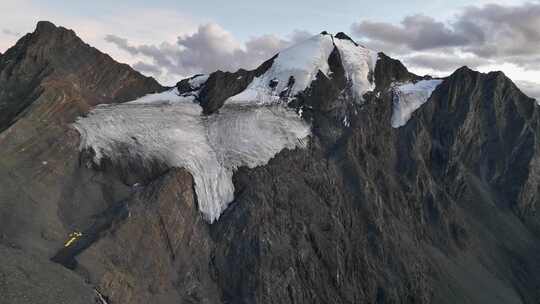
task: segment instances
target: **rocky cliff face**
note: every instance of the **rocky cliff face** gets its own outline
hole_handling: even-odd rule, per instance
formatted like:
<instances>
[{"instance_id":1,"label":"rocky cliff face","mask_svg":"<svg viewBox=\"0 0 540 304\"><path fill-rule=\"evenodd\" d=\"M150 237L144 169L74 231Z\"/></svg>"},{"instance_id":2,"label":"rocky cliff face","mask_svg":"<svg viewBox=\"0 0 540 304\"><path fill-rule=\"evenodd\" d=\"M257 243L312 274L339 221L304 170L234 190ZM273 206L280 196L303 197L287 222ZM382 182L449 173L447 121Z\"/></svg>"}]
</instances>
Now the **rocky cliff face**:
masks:
<instances>
[{"instance_id":1,"label":"rocky cliff face","mask_svg":"<svg viewBox=\"0 0 540 304\"><path fill-rule=\"evenodd\" d=\"M282 150L264 166L239 168L234 175L235 199L217 221L210 225L199 212L192 176L183 169L156 164L151 171L105 159L99 166L91 165L89 151L79 154L79 134L69 126L76 117L98 103L120 102L163 89L157 84L82 43L71 31L41 22L37 29L0 57L0 101L1 113L0 156L0 255L9 262L0 267L0 291L6 303L45 302L91 303L95 300L110 303L537 303L540 298L540 241L539 218L535 211L540 192L539 117L537 105L500 72L482 74L463 67L441 82L428 100L401 129L390 126L395 100L395 84L424 79L409 72L400 62L381 54L371 74L373 86L363 97L363 102L353 102L344 54L333 48L328 58L329 73L318 72L310 87L287 100L287 105L313 126L308 147ZM276 56L254 71L218 72L211 74L195 95L206 115L217 115L229 98L247 89L252 81L271 69ZM188 80L178 83L178 93L195 94ZM71 245L63 247L70 231L83 233ZM146 181L133 187L132 174ZM351 39L342 33L331 38L342 40ZM24 277L36 281L27 286Z\"/></svg>"}]
</instances>

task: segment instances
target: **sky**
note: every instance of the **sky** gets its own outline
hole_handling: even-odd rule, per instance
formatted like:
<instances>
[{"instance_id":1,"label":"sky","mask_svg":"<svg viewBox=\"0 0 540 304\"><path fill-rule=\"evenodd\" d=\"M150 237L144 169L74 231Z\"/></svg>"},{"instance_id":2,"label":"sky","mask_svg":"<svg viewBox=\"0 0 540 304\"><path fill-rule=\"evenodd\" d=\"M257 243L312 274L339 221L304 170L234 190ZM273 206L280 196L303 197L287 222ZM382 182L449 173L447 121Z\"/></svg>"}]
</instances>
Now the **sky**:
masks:
<instances>
[{"instance_id":1,"label":"sky","mask_svg":"<svg viewBox=\"0 0 540 304\"><path fill-rule=\"evenodd\" d=\"M199 1L157 0L149 1L137 0L125 1L95 0L91 1L73 0L0 0L0 53L9 48L23 35L34 30L37 21L44 20L72 29L85 41L121 62L127 63L144 74L155 77L163 84L169 85L193 74L208 73L218 69L231 71L240 68L254 68L280 50L324 30L333 33L344 31L361 44L401 60L414 73L444 76L464 65L483 72L501 70L516 82L520 88L533 97L540 97L540 29L540 0L497 0L463 0L445 1L441 0L377 1L344 0L340 1L315 0L305 1L275 0L271 1L237 0L227 2L214 0Z\"/></svg>"}]
</instances>

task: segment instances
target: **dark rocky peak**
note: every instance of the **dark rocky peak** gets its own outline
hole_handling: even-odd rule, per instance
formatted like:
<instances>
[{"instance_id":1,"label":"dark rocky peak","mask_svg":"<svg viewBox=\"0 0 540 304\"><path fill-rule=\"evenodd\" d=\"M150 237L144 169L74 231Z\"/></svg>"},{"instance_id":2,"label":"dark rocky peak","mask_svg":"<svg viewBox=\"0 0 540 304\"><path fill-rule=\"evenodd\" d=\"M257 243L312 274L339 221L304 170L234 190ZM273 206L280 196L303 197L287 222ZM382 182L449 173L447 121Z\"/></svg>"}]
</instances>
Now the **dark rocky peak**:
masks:
<instances>
[{"instance_id":1,"label":"dark rocky peak","mask_svg":"<svg viewBox=\"0 0 540 304\"><path fill-rule=\"evenodd\" d=\"M51 22L49 21L38 21L36 25L36 28L35 32L36 34L41 33L48 33L48 34L52 33L66 30L66 29L62 27L58 27Z\"/></svg>"},{"instance_id":2,"label":"dark rocky peak","mask_svg":"<svg viewBox=\"0 0 540 304\"><path fill-rule=\"evenodd\" d=\"M239 93L245 90L255 77L259 76L266 72L272 65L274 60L277 56L276 54L275 56L266 61L254 70L250 70L240 69L235 72L229 72L217 71L210 74L202 87L196 89L200 91L197 97L198 101L203 109L203 113L210 114L215 112L222 107L226 99ZM190 91L194 90L188 82L194 77L192 77L181 81L177 84L177 88L181 94Z\"/></svg>"},{"instance_id":3,"label":"dark rocky peak","mask_svg":"<svg viewBox=\"0 0 540 304\"><path fill-rule=\"evenodd\" d=\"M0 58L0 132L15 121L24 110L47 91L55 91L52 95L59 96L60 89L75 109L71 108L68 116L64 110L58 111L58 117L67 121L73 120L77 113L83 113L96 104L127 101L150 92L162 91L164 88L152 78L143 76L127 65L118 63L110 57L85 43L71 30L56 26L50 22L40 20L35 31L24 36L11 48L6 51Z\"/></svg>"},{"instance_id":4,"label":"dark rocky peak","mask_svg":"<svg viewBox=\"0 0 540 304\"><path fill-rule=\"evenodd\" d=\"M377 90L382 91L386 90L390 87L392 83L399 82L405 82L418 80L423 78L408 71L408 69L398 60L392 58L381 52L378 55L378 60L375 68L374 75Z\"/></svg>"},{"instance_id":5,"label":"dark rocky peak","mask_svg":"<svg viewBox=\"0 0 540 304\"><path fill-rule=\"evenodd\" d=\"M354 40L344 33L342 32L340 32L338 33L333 37L337 39L348 40L355 44L357 47L358 45Z\"/></svg>"},{"instance_id":6,"label":"dark rocky peak","mask_svg":"<svg viewBox=\"0 0 540 304\"><path fill-rule=\"evenodd\" d=\"M507 99L513 102L520 102L527 99L526 103L534 103L534 99L526 96L515 84L514 82L501 71L492 71L488 73L483 73L473 70L466 66L463 66L458 69L447 78L448 83L456 87L460 86L463 89L468 89L473 87L478 84L484 85L488 87L483 93L500 94L502 90L512 95L516 99ZM488 100L475 100L478 102L489 102L493 99ZM495 96L499 98L504 96Z\"/></svg>"},{"instance_id":7,"label":"dark rocky peak","mask_svg":"<svg viewBox=\"0 0 540 304\"><path fill-rule=\"evenodd\" d=\"M434 144L430 153L433 162L430 167L435 176L444 176L458 169L451 162L451 152L460 159L459 163L467 167L489 185L506 190L499 194L516 205L520 204L520 196L524 188L510 186L514 184L525 185L525 181L529 178L529 167L533 157L537 140L536 131L539 125L539 117L535 100L522 93L512 81L501 72L480 73L467 67L461 67L443 81L433 93L431 99L410 122L410 130L420 126L429 130ZM536 188L531 195L538 192Z\"/></svg>"},{"instance_id":8,"label":"dark rocky peak","mask_svg":"<svg viewBox=\"0 0 540 304\"><path fill-rule=\"evenodd\" d=\"M48 64L55 65L56 68L64 67L74 69L70 64L69 58L75 56L64 56L67 48L77 48L82 45L88 47L73 31L62 27L56 27L53 23L46 21L40 21L37 25L35 31L27 34L19 40L15 46L7 50L3 62L4 66L16 60L22 60L25 56L29 56L33 57L34 61L39 64Z\"/></svg>"}]
</instances>

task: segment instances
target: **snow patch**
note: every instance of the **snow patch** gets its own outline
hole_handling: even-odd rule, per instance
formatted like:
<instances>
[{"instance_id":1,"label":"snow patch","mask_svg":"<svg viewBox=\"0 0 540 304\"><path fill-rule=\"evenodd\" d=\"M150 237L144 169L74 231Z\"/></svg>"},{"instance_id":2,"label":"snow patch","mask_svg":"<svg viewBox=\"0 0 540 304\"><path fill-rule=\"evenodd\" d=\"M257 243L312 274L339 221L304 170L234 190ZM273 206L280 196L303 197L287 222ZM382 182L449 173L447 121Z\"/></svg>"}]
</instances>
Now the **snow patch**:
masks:
<instances>
[{"instance_id":1,"label":"snow patch","mask_svg":"<svg viewBox=\"0 0 540 304\"><path fill-rule=\"evenodd\" d=\"M346 76L351 86L354 95L353 96L355 102L359 102L363 101L363 95L367 92L375 89L375 83L370 81L370 74L374 71L378 56L376 52L362 46L358 45L347 39L334 39L334 42L340 53L341 58L345 71Z\"/></svg>"},{"instance_id":2,"label":"snow patch","mask_svg":"<svg viewBox=\"0 0 540 304\"><path fill-rule=\"evenodd\" d=\"M188 81L188 82L192 89L196 90L199 89L205 84L209 77L209 75L196 75Z\"/></svg>"},{"instance_id":3,"label":"snow patch","mask_svg":"<svg viewBox=\"0 0 540 304\"><path fill-rule=\"evenodd\" d=\"M411 117L413 113L425 103L429 99L433 92L442 81L443 80L422 80L415 83L409 83L401 85L396 85L393 89L394 96L393 99L393 111L391 124L393 128L398 128L405 125Z\"/></svg>"},{"instance_id":4,"label":"snow patch","mask_svg":"<svg viewBox=\"0 0 540 304\"><path fill-rule=\"evenodd\" d=\"M243 105L225 105L217 115L201 116L201 108L198 104L189 102L178 102L156 103L157 97L145 97L145 102L137 101L122 104L97 106L87 117L78 119L74 125L81 135L81 150L91 148L95 153L94 162L99 163L104 156L113 160L125 158L131 159L158 160L172 167L186 168L193 176L200 210L209 222L216 221L234 198L233 172L240 166L254 167L265 164L280 151L286 148L293 149L304 145L304 140L310 133L310 127L293 111L279 105L259 106ZM170 96L176 100L178 96Z\"/></svg>"},{"instance_id":5,"label":"snow patch","mask_svg":"<svg viewBox=\"0 0 540 304\"><path fill-rule=\"evenodd\" d=\"M245 103L268 104L280 101L280 94L292 97L309 87L311 83L316 77L319 71L327 75L329 71L328 59L334 47L331 35L320 34L280 52L274 60L272 66L263 75L256 77L244 91L230 98L225 102L238 104ZM291 83L291 79L294 79L294 83Z\"/></svg>"}]
</instances>

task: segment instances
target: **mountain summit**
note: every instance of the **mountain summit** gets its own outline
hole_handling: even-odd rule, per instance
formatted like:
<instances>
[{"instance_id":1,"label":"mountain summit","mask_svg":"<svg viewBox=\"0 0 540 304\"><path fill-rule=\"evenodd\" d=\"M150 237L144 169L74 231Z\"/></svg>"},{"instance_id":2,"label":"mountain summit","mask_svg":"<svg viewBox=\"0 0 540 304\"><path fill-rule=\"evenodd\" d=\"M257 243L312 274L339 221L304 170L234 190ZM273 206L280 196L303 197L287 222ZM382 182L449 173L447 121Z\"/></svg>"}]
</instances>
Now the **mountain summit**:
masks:
<instances>
[{"instance_id":1,"label":"mountain summit","mask_svg":"<svg viewBox=\"0 0 540 304\"><path fill-rule=\"evenodd\" d=\"M503 73L483 74L464 67L443 79L416 76L397 60L370 50L345 35L322 33L278 53L253 70L218 71L181 80L174 88L165 88L85 44L72 31L43 22L0 57L0 258L0 294L9 303L30 302L51 303L332 303L536 303L540 298L540 261L540 219L536 211L540 193L540 115L535 101L522 93Z\"/></svg>"}]
</instances>

